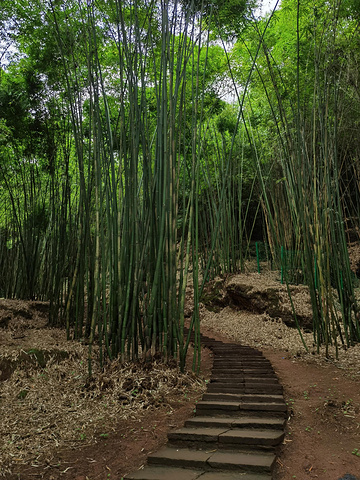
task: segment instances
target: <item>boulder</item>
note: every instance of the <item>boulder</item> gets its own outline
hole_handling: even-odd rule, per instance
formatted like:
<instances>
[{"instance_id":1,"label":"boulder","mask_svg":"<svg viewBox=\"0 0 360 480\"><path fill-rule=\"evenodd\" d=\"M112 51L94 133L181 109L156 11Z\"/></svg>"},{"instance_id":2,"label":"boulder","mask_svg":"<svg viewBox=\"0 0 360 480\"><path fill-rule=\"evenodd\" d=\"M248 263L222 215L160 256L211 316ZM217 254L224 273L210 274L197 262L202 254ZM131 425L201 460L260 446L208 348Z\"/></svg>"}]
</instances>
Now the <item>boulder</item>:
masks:
<instances>
[{"instance_id":1,"label":"boulder","mask_svg":"<svg viewBox=\"0 0 360 480\"><path fill-rule=\"evenodd\" d=\"M296 322L286 286L278 282L264 278L260 275L248 275L245 280L244 275L235 276L228 280L225 287L226 291L226 297L231 307L260 314L267 313L271 318L280 319L288 326L292 327L296 327ZM294 305L297 319L301 327L306 331L312 331L312 324L313 318L310 297L307 286L301 285L290 285L291 298Z\"/></svg>"}]
</instances>

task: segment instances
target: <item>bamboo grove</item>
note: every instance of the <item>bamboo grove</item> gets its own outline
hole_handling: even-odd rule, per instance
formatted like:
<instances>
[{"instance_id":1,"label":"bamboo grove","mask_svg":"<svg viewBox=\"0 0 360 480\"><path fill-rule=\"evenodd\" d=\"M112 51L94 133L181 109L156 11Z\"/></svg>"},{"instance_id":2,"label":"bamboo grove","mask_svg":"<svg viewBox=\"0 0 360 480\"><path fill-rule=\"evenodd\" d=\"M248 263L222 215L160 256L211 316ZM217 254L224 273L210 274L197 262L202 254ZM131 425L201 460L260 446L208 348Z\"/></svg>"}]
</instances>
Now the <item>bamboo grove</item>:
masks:
<instances>
[{"instance_id":1,"label":"bamboo grove","mask_svg":"<svg viewBox=\"0 0 360 480\"><path fill-rule=\"evenodd\" d=\"M17 51L0 71L0 296L50 301L50 324L65 326L69 338L88 339L90 372L95 343L102 362L113 358L150 360L154 355L177 359L183 370L190 337L185 327L184 307L191 283L193 306L189 332L195 331L194 370L200 364L199 305L204 284L214 276L243 271L253 238L262 236L275 268L283 262L283 250L292 251L292 268L309 287L314 315L313 331L315 345L352 344L360 340L360 331L354 274L350 269L346 231L359 231L359 147L351 132L359 124L358 67L360 52L358 33L360 14L356 2L336 0L319 2L283 0L279 10L257 18L254 3L235 0L229 2L131 1L32 0L30 11L19 2L5 2L1 41L4 48L16 39Z\"/></svg>"}]
</instances>

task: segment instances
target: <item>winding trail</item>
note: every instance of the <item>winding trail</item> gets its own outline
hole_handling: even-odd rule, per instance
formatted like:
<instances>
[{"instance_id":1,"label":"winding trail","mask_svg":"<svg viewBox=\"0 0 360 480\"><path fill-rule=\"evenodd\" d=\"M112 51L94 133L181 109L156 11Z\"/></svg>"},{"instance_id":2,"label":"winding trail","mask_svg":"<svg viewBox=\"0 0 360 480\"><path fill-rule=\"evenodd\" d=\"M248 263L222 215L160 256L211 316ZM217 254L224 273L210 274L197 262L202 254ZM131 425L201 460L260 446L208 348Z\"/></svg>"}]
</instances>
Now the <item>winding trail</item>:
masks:
<instances>
[{"instance_id":1,"label":"winding trail","mask_svg":"<svg viewBox=\"0 0 360 480\"><path fill-rule=\"evenodd\" d=\"M225 343L201 335L201 344L213 350L214 358L212 374L208 388L201 401L196 404L196 415L185 422L185 427L168 433L168 442L166 446L149 456L147 465L142 469L125 477L126 479L145 480L271 480L273 467L276 459L275 449L283 440L286 415L286 406L282 393L282 387L279 383L269 360L263 357L261 352L253 348L233 343Z\"/></svg>"}]
</instances>

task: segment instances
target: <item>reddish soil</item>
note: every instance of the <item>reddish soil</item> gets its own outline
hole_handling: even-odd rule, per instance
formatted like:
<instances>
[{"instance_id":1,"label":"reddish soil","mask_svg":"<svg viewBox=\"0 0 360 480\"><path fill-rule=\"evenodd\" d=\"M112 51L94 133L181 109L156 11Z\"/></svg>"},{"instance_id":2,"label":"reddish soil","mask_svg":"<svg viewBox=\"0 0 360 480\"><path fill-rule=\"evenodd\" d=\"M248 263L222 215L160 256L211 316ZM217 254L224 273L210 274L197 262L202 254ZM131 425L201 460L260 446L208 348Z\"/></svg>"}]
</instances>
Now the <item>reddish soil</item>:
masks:
<instances>
[{"instance_id":1,"label":"reddish soil","mask_svg":"<svg viewBox=\"0 0 360 480\"><path fill-rule=\"evenodd\" d=\"M324 366L306 363L273 351L264 351L265 356L270 360L284 388L284 393L288 408L288 419L284 444L280 452L273 480L301 479L336 480L342 477L347 473L358 476L360 472L360 446L360 393L359 382L346 377L342 371L332 365Z\"/></svg>"}]
</instances>

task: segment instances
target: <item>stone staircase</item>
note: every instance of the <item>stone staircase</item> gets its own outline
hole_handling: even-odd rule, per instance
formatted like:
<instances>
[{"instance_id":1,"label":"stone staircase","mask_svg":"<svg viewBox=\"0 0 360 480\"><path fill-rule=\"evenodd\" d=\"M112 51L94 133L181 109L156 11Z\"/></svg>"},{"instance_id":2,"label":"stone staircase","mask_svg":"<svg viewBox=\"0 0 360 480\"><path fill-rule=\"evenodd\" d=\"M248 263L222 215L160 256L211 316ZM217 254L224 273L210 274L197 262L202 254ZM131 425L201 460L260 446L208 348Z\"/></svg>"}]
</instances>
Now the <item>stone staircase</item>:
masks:
<instances>
[{"instance_id":1,"label":"stone staircase","mask_svg":"<svg viewBox=\"0 0 360 480\"><path fill-rule=\"evenodd\" d=\"M213 370L207 392L196 406L196 416L187 420L183 428L169 432L167 445L148 457L148 464L142 469L125 477L126 479L149 480L271 480L271 473L276 459L275 449L283 441L286 412L286 405L283 398L282 389L270 363L258 350L237 344L225 343L202 336L202 345L212 349L214 356Z\"/></svg>"}]
</instances>

